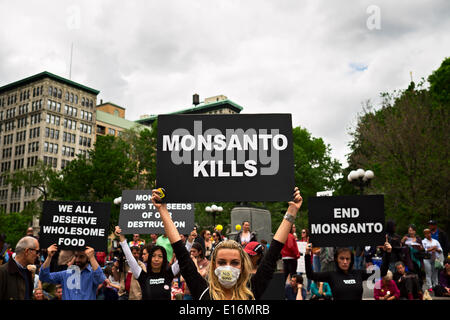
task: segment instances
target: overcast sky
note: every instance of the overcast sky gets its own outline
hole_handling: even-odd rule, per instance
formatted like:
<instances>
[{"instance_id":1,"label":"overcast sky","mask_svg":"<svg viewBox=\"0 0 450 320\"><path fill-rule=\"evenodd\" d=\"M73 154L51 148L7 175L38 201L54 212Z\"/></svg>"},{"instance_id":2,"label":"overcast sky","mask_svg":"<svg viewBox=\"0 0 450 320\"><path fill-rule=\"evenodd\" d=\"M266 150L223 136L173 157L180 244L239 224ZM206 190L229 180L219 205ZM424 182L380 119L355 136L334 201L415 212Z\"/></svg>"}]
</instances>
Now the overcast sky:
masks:
<instances>
[{"instance_id":1,"label":"overcast sky","mask_svg":"<svg viewBox=\"0 0 450 320\"><path fill-rule=\"evenodd\" d=\"M408 87L411 72L416 82L438 68L445 57L450 55L450 0L422 1L366 1L236 0L82 1L20 1L0 0L0 86L43 71L48 71L69 78L71 44L73 44L72 80L99 90L98 100L110 101L126 108L126 119L135 120L141 115L169 112L192 106L192 94L199 93L200 99L221 94L244 107L243 113L293 113L293 126L305 127L315 137L321 137L332 149L332 156L345 165L350 137L349 132L355 125L363 103L369 99L375 103L379 101L379 93Z\"/></svg>"}]
</instances>

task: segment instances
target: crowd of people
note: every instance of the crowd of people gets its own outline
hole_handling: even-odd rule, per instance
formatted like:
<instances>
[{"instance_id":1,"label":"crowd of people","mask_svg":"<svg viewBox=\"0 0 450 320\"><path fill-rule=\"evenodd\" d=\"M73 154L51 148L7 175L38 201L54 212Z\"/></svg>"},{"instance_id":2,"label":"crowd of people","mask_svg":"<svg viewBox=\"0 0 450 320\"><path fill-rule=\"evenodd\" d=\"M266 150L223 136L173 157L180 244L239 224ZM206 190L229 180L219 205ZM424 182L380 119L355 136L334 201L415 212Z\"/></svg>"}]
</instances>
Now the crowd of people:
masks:
<instances>
[{"instance_id":1,"label":"crowd of people","mask_svg":"<svg viewBox=\"0 0 450 320\"><path fill-rule=\"evenodd\" d=\"M436 296L450 296L450 262L448 258L448 239L446 233L437 227L436 221L429 221L429 228L423 230L423 240L418 234L414 224L409 227L408 234L402 237L395 233L395 224L390 220L386 226L386 243L378 247L316 248L309 242L308 229L302 229L298 237L294 222L302 203L300 192L296 187L285 216L269 244L251 231L250 221L243 221L241 231L232 239L227 239L217 230L194 230L188 235L180 234L172 221L165 204L160 203L158 191L154 190L152 200L164 223L165 234L160 235L152 234L147 242L136 233L129 242L117 226L114 231L118 244L113 246L108 253L94 252L93 248L88 247L83 251L59 250L56 245L41 249L38 240L29 229L23 238L18 241L14 251L8 245L4 235L0 235L0 300L210 300L236 299L243 300L261 299L277 268L278 262L282 260L285 300L361 300L363 295L363 283L372 276L370 265L378 266L380 273L373 290L373 298L377 300L424 299L432 293ZM304 259L304 273L297 272L300 259ZM306 242L305 251L300 253L298 242Z\"/></svg>"}]
</instances>

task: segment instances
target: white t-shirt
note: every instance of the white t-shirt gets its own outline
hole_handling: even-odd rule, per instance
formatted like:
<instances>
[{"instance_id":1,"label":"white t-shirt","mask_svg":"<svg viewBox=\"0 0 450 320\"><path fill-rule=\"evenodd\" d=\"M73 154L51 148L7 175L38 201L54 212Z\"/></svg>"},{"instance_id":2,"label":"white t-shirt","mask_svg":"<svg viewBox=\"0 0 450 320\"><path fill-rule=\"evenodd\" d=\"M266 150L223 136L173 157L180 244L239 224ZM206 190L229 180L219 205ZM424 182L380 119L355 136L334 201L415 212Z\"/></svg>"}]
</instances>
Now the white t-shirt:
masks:
<instances>
[{"instance_id":1,"label":"white t-shirt","mask_svg":"<svg viewBox=\"0 0 450 320\"><path fill-rule=\"evenodd\" d=\"M251 232L248 232L248 233L244 235L244 233L241 234L241 245L244 242L249 243L251 238Z\"/></svg>"},{"instance_id":2,"label":"white t-shirt","mask_svg":"<svg viewBox=\"0 0 450 320\"><path fill-rule=\"evenodd\" d=\"M439 242L437 240L433 239L432 238L430 242L426 237L423 241L422 239L422 244L426 252L429 248L436 247L442 252L442 249ZM433 252L432 257L432 259L435 259L439 257L440 253L438 252Z\"/></svg>"}]
</instances>

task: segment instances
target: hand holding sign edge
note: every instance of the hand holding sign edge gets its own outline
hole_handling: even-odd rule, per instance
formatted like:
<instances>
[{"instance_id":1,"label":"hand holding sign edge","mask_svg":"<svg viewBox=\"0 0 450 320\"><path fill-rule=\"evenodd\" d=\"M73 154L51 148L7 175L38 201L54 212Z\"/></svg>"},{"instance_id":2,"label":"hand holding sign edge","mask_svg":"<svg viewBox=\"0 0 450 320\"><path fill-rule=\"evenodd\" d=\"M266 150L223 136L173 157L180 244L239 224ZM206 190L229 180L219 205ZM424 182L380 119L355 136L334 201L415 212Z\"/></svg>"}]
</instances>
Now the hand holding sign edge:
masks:
<instances>
[{"instance_id":1,"label":"hand holding sign edge","mask_svg":"<svg viewBox=\"0 0 450 320\"><path fill-rule=\"evenodd\" d=\"M288 204L289 206L287 212L292 215L296 216L297 213L301 207L303 202L303 199L300 193L300 191L298 187L295 187L293 197L293 201L289 201Z\"/></svg>"}]
</instances>

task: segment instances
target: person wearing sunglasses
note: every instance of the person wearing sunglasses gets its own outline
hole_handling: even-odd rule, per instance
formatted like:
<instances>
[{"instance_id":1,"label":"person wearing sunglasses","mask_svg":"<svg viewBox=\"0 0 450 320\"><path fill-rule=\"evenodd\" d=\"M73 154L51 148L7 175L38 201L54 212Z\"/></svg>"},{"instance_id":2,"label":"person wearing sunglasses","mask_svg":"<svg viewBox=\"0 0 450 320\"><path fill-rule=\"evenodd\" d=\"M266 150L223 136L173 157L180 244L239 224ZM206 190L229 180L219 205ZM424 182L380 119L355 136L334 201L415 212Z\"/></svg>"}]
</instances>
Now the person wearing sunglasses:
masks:
<instances>
[{"instance_id":1,"label":"person wearing sunglasses","mask_svg":"<svg viewBox=\"0 0 450 320\"><path fill-rule=\"evenodd\" d=\"M37 257L39 250L39 242L34 237L26 236L19 240L16 246L15 253L15 257L0 267L0 300L29 300L32 298L33 290L32 274L27 268L27 266L33 264Z\"/></svg>"}]
</instances>

